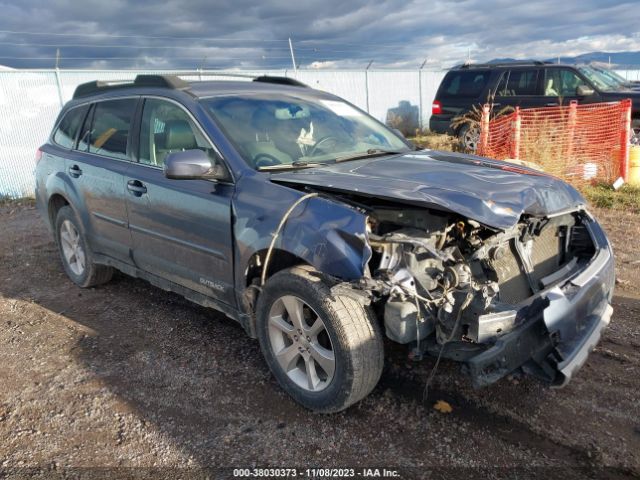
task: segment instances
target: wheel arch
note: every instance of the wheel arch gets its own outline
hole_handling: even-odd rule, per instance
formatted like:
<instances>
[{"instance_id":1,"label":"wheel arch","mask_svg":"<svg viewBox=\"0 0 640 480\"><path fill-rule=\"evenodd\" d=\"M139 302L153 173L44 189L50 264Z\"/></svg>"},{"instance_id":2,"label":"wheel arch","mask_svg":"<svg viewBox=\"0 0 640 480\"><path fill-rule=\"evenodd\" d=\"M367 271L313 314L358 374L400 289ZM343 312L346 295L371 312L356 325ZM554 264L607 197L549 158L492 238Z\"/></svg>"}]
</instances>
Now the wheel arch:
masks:
<instances>
[{"instance_id":1,"label":"wheel arch","mask_svg":"<svg viewBox=\"0 0 640 480\"><path fill-rule=\"evenodd\" d=\"M65 195L58 192L51 194L48 200L47 207L47 211L49 222L53 230L55 228L55 224L58 212L65 206L71 206L71 204Z\"/></svg>"}]
</instances>

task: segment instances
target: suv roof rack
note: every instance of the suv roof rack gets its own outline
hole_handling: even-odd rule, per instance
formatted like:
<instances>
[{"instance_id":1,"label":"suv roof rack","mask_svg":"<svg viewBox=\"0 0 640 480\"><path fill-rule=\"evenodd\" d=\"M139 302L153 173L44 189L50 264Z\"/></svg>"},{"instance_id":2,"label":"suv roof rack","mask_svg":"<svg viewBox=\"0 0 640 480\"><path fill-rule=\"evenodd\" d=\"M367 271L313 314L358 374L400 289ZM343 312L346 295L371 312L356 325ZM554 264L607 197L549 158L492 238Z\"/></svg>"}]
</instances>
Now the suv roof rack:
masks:
<instances>
[{"instance_id":1,"label":"suv roof rack","mask_svg":"<svg viewBox=\"0 0 640 480\"><path fill-rule=\"evenodd\" d=\"M263 75L253 79L254 82L269 83L283 85L295 86L299 87L308 88L310 87L308 85L295 79L287 77L277 76L271 76Z\"/></svg>"},{"instance_id":2,"label":"suv roof rack","mask_svg":"<svg viewBox=\"0 0 640 480\"><path fill-rule=\"evenodd\" d=\"M529 61L509 61L490 63L479 63L481 64L466 63L458 66L457 68L463 69L474 68L489 68L494 67L517 66L544 65L550 64L553 62L534 60Z\"/></svg>"},{"instance_id":3,"label":"suv roof rack","mask_svg":"<svg viewBox=\"0 0 640 480\"><path fill-rule=\"evenodd\" d=\"M73 95L74 99L118 89L141 87L154 87L167 88L177 90L184 90L190 88L190 83L182 79L176 75L163 75L141 74L136 76L134 80L122 80L102 81L98 80L85 83L78 85ZM255 82L268 83L309 88L306 84L292 78L277 76L270 76L264 75L257 77L251 75L241 74L214 73L213 75L225 76L243 78L251 78ZM180 75L191 75L191 72L187 72ZM193 74L200 74L203 72L193 72Z\"/></svg>"},{"instance_id":4,"label":"suv roof rack","mask_svg":"<svg viewBox=\"0 0 640 480\"><path fill-rule=\"evenodd\" d=\"M130 80L100 81L99 80L80 84L75 90L73 96L74 99L118 89L140 87L157 87L181 90L189 88L190 84L175 75L156 75L142 74L136 76L132 83Z\"/></svg>"}]
</instances>

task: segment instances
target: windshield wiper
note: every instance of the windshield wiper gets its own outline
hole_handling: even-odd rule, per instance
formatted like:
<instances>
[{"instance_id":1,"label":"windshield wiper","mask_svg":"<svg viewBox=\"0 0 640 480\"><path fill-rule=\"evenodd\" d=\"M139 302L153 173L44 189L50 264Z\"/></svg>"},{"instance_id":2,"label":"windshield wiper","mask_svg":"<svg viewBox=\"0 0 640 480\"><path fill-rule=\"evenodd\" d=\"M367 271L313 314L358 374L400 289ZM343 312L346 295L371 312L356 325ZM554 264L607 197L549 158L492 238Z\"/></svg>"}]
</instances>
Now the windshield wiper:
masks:
<instances>
[{"instance_id":1,"label":"windshield wiper","mask_svg":"<svg viewBox=\"0 0 640 480\"><path fill-rule=\"evenodd\" d=\"M335 158L335 163L352 160L362 159L386 155L399 154L407 153L403 151L393 150L388 150L377 148L373 148L366 151Z\"/></svg>"},{"instance_id":2,"label":"windshield wiper","mask_svg":"<svg viewBox=\"0 0 640 480\"><path fill-rule=\"evenodd\" d=\"M280 170L303 168L315 167L323 165L326 165L326 163L318 163L302 161L295 161L290 164L280 164L263 166L258 168L259 171Z\"/></svg>"}]
</instances>

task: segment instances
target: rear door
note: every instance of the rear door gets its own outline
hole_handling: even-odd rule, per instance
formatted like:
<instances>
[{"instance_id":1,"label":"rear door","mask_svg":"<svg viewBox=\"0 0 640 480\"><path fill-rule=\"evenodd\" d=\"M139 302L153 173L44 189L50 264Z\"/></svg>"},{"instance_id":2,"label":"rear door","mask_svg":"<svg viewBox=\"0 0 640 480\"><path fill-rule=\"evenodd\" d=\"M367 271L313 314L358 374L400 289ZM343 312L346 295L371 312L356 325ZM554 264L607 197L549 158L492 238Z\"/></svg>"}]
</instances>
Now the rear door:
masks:
<instances>
[{"instance_id":1,"label":"rear door","mask_svg":"<svg viewBox=\"0 0 640 480\"><path fill-rule=\"evenodd\" d=\"M233 261L231 213L231 201L234 190L233 184L206 180L168 180L163 173L164 159L172 152L194 149L205 150L213 160L216 156L215 149L195 120L183 106L167 99L148 98L144 100L140 125L138 162L132 164L127 173L125 185L130 230L133 240L133 257L136 264L141 269L229 304L235 304L233 292Z\"/></svg>"},{"instance_id":2,"label":"rear door","mask_svg":"<svg viewBox=\"0 0 640 480\"><path fill-rule=\"evenodd\" d=\"M130 254L131 238L127 225L127 214L125 201L124 174L130 164L131 130L134 114L139 97L131 97L100 101L93 104L86 118L78 139L77 148L71 152L66 161L66 168L70 183L70 188L74 190L79 204L77 209L82 216L92 250L97 253L106 255L126 263L131 263Z\"/></svg>"},{"instance_id":3,"label":"rear door","mask_svg":"<svg viewBox=\"0 0 640 480\"><path fill-rule=\"evenodd\" d=\"M542 75L541 69L537 68L515 68L504 72L495 90L494 103L495 112L507 107L531 108L544 106L546 100L542 95L541 83Z\"/></svg>"}]
</instances>

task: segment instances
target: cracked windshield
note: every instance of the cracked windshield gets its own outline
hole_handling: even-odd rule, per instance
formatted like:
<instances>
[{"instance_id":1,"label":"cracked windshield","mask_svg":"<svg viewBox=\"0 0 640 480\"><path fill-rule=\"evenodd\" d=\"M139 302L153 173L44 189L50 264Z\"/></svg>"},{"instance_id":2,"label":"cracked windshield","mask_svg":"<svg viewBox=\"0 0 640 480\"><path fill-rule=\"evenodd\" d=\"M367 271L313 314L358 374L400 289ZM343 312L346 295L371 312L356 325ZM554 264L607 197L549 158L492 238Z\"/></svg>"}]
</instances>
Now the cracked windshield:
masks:
<instances>
[{"instance_id":1,"label":"cracked windshield","mask_svg":"<svg viewBox=\"0 0 640 480\"><path fill-rule=\"evenodd\" d=\"M205 100L205 104L217 122L232 140L250 166L259 170L274 170L306 167L372 156L410 151L410 147L396 134L366 114L345 102L332 99L306 99L280 94L276 96L257 95L218 97Z\"/></svg>"}]
</instances>

